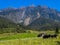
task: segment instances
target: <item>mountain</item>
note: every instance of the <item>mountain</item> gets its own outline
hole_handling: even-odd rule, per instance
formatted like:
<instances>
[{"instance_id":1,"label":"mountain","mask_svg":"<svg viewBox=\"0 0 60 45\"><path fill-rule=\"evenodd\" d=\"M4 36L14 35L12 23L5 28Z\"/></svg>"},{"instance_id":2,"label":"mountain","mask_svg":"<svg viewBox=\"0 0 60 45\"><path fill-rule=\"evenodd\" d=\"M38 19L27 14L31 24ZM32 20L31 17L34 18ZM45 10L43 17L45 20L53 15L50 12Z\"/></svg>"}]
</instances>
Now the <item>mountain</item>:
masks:
<instances>
[{"instance_id":1,"label":"mountain","mask_svg":"<svg viewBox=\"0 0 60 45\"><path fill-rule=\"evenodd\" d=\"M51 25L51 26L57 22L60 23L60 12L54 9L47 7L47 6L40 6L39 4L38 6L28 6L28 7L22 7L22 8L6 8L6 9L2 9L2 10L0 10L0 17L3 17L14 22L13 22L18 24L18 23L24 26L28 26L28 27L31 26L31 27L34 27L38 25L38 23L41 24L41 25L38 26L42 26L42 27L45 27L46 23L47 23L47 25L49 25L50 26ZM46 20L47 22L45 22ZM44 25L44 26L42 26L42 25ZM52 20L54 20L52 21ZM33 25L35 25L33 26ZM44 22L45 22L45 23ZM43 24L42 24L43 23ZM39 28L40 28L40 27Z\"/></svg>"},{"instance_id":2,"label":"mountain","mask_svg":"<svg viewBox=\"0 0 60 45\"><path fill-rule=\"evenodd\" d=\"M40 18L36 20L27 26L26 28L34 30L55 30L58 25L59 30L60 28L60 22L55 21L50 19L42 18Z\"/></svg>"},{"instance_id":3,"label":"mountain","mask_svg":"<svg viewBox=\"0 0 60 45\"><path fill-rule=\"evenodd\" d=\"M0 33L20 33L25 32L24 29L25 31L24 27L19 24L17 24L10 20L3 17L0 17Z\"/></svg>"},{"instance_id":4,"label":"mountain","mask_svg":"<svg viewBox=\"0 0 60 45\"><path fill-rule=\"evenodd\" d=\"M16 26L15 22L14 24L13 21L7 19L2 17L0 17L0 29L5 28L15 28Z\"/></svg>"}]
</instances>

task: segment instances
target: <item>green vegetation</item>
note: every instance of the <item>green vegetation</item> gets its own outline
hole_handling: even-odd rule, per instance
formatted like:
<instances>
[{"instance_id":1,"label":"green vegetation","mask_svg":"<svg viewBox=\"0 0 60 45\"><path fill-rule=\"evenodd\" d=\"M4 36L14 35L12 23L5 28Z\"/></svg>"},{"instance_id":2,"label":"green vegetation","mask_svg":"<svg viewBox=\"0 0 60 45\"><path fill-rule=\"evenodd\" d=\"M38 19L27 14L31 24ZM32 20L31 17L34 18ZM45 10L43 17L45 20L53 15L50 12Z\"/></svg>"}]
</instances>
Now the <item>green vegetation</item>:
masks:
<instances>
[{"instance_id":1,"label":"green vegetation","mask_svg":"<svg viewBox=\"0 0 60 45\"><path fill-rule=\"evenodd\" d=\"M58 28L55 29L55 27L53 26L55 23L52 22L52 23L50 21L47 20L47 21L45 21L45 23L42 23L43 21L40 22L40 23L38 23L36 22L30 25L28 27L25 27L19 24L13 23L13 22L4 18L0 18L0 45L59 45L60 44L60 34ZM54 33L58 33L58 37L57 38L48 38L48 39L39 38L37 36L40 33L44 32L48 34L54 34ZM54 28L55 29L54 31L52 31L53 29L52 28ZM28 30L28 29L33 29L33 31L32 30ZM33 25L33 27L29 27L30 26ZM42 29L43 30L44 29L44 31L40 31ZM46 23L48 21L48 22L50 22L50 23ZM37 28L39 28L39 32ZM40 21L40 20L37 20L37 21ZM37 27L34 27L34 26L37 26ZM41 26L41 29L40 29L40 26ZM48 30L50 28L50 30ZM53 24L53 25L50 24ZM44 19L43 20L44 20ZM41 24L40 23L41 23ZM59 23L60 24L60 23ZM38 25L37 24L38 24ZM58 27L59 27L59 26ZM37 30L37 31L36 30ZM47 30L47 31L46 31Z\"/></svg>"},{"instance_id":2,"label":"green vegetation","mask_svg":"<svg viewBox=\"0 0 60 45\"><path fill-rule=\"evenodd\" d=\"M0 45L59 45L60 44L60 34L59 33L57 38L47 38L47 39L39 38L37 36L39 33L41 33L41 32L46 32L47 34L53 34L54 33L54 31L41 31L41 32L38 32L38 31L30 31L30 33L28 33L29 31L27 31L27 33L17 33L17 34L15 33L15 34L14 33L11 33L9 34L10 33L0 34ZM3 37L5 37L3 38ZM5 36L4 36L5 35Z\"/></svg>"},{"instance_id":3,"label":"green vegetation","mask_svg":"<svg viewBox=\"0 0 60 45\"><path fill-rule=\"evenodd\" d=\"M60 22L55 21L51 19L48 19L40 17L40 18L34 21L26 27L29 29L34 30L40 30L38 31L43 30L55 30L57 24L58 26L59 27L60 27ZM60 29L60 28L59 28L59 29Z\"/></svg>"},{"instance_id":4,"label":"green vegetation","mask_svg":"<svg viewBox=\"0 0 60 45\"><path fill-rule=\"evenodd\" d=\"M19 39L13 40L4 41L0 41L0 45L58 45L57 40L60 40L58 39L43 39L39 38L33 39L29 38L31 39L21 39L23 40Z\"/></svg>"},{"instance_id":5,"label":"green vegetation","mask_svg":"<svg viewBox=\"0 0 60 45\"><path fill-rule=\"evenodd\" d=\"M55 33L58 34L59 32L59 30L57 26L56 29Z\"/></svg>"},{"instance_id":6,"label":"green vegetation","mask_svg":"<svg viewBox=\"0 0 60 45\"><path fill-rule=\"evenodd\" d=\"M13 21L7 19L2 17L0 17L0 34L5 33L19 33L26 32L24 31L25 29L19 24L13 23Z\"/></svg>"},{"instance_id":7,"label":"green vegetation","mask_svg":"<svg viewBox=\"0 0 60 45\"><path fill-rule=\"evenodd\" d=\"M41 18L36 21L36 20L29 25L28 26L24 26L21 24L14 23L14 22L5 18L1 17L0 18L0 34L5 33L26 33L26 30L31 30L29 29L34 30L39 30L37 31L46 30L55 30L55 25L58 24L58 27L60 27L60 23L54 22L53 20ZM56 31L58 31L57 29ZM60 29L60 28L59 28L59 29Z\"/></svg>"},{"instance_id":8,"label":"green vegetation","mask_svg":"<svg viewBox=\"0 0 60 45\"><path fill-rule=\"evenodd\" d=\"M5 40L16 39L28 38L36 37L38 35L34 33L20 33L18 34L7 34L7 36L4 36L0 37L0 40ZM3 33L3 35L4 35L4 34ZM5 35L6 35L6 34L5 33ZM1 36L1 35L0 34L0 36Z\"/></svg>"}]
</instances>

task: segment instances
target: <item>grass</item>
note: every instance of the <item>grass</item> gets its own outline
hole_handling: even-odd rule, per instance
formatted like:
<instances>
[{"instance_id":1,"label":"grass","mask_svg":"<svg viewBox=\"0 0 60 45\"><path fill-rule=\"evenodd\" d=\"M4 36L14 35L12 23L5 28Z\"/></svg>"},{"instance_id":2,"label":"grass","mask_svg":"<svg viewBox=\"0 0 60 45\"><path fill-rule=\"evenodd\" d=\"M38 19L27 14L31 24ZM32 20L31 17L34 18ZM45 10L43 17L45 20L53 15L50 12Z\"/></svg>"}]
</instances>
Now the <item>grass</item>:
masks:
<instances>
[{"instance_id":1,"label":"grass","mask_svg":"<svg viewBox=\"0 0 60 45\"><path fill-rule=\"evenodd\" d=\"M31 39L18 39L14 40L16 39L12 40L4 41L0 41L0 45L57 45L57 41L59 41L60 39L55 39L57 38L51 39L53 38L47 39L38 38L34 39L30 38Z\"/></svg>"},{"instance_id":2,"label":"grass","mask_svg":"<svg viewBox=\"0 0 60 45\"><path fill-rule=\"evenodd\" d=\"M0 45L60 45L60 33L57 38L50 38L46 39L40 38L37 37L38 32L36 33L32 33L34 32L30 33L23 33L13 34L9 34L9 36L7 33L5 37L4 35L6 34L0 34L1 38L0 39ZM55 31L46 31L46 33L51 34ZM40 31L39 33L41 33ZM42 32L43 32L43 31L42 30ZM45 31L44 30L44 32L45 32ZM2 35L2 36L1 37L1 35Z\"/></svg>"},{"instance_id":3,"label":"grass","mask_svg":"<svg viewBox=\"0 0 60 45\"><path fill-rule=\"evenodd\" d=\"M10 34L12 35L7 34L7 36L3 36L3 35L6 35L4 34L3 33L2 37L0 37L0 40L5 40L16 39L28 38L36 37L38 35L34 33L19 33L17 34Z\"/></svg>"}]
</instances>

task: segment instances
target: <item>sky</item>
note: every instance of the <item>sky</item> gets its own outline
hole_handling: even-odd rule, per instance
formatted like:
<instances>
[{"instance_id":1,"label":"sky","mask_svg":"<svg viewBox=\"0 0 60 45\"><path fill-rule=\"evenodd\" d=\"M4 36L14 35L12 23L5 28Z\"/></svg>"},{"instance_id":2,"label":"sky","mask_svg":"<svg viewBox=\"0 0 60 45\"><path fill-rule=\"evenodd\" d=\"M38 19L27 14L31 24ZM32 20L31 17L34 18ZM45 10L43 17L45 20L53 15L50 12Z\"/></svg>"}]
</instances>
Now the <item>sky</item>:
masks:
<instances>
[{"instance_id":1,"label":"sky","mask_svg":"<svg viewBox=\"0 0 60 45\"><path fill-rule=\"evenodd\" d=\"M47 6L51 8L58 9L56 10L60 11L60 0L0 0L0 9L2 9L10 7L17 8L29 6L33 5L38 6L36 5Z\"/></svg>"}]
</instances>

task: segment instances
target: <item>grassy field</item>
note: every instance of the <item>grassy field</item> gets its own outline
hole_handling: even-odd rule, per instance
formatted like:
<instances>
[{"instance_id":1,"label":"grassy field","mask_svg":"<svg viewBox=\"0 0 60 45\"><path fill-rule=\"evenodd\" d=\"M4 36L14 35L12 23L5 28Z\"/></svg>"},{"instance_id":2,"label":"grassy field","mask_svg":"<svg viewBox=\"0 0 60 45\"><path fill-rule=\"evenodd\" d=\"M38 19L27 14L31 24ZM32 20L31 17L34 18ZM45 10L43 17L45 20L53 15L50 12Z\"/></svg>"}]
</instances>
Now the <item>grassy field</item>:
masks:
<instances>
[{"instance_id":1,"label":"grassy field","mask_svg":"<svg viewBox=\"0 0 60 45\"><path fill-rule=\"evenodd\" d=\"M35 31L31 31L28 33L20 33L16 34L12 33L8 34L9 33L1 34L0 35L0 45L60 45L60 33L57 38L47 38L49 39L38 38L37 35L42 32L47 32L45 33L51 34L55 32L53 31L43 31L39 32Z\"/></svg>"}]
</instances>

